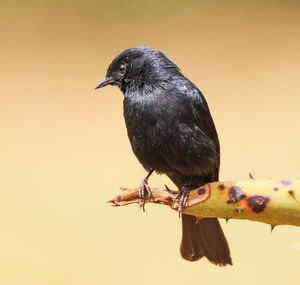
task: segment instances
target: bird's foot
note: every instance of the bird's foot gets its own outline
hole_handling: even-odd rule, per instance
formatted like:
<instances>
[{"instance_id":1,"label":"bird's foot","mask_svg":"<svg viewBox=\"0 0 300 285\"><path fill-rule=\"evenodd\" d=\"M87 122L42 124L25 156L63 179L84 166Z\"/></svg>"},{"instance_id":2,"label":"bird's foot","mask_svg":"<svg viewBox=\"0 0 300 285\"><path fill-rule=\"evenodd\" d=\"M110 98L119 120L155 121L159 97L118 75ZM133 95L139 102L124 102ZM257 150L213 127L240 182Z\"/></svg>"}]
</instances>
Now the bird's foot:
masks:
<instances>
[{"instance_id":1,"label":"bird's foot","mask_svg":"<svg viewBox=\"0 0 300 285\"><path fill-rule=\"evenodd\" d=\"M190 185L186 184L180 189L180 190L177 195L176 195L174 199L174 204L179 197L180 197L178 209L177 210L179 214L179 218L181 214L183 209L186 205L187 200L189 195L189 193L191 189Z\"/></svg>"},{"instance_id":2,"label":"bird's foot","mask_svg":"<svg viewBox=\"0 0 300 285\"><path fill-rule=\"evenodd\" d=\"M148 174L141 182L138 188L139 197L140 203L141 208L142 206L144 213L145 211L145 195L147 192L148 198L148 200L151 200L152 196L152 193L150 188L148 184L148 180L150 176L153 172L153 170L151 170Z\"/></svg>"}]
</instances>

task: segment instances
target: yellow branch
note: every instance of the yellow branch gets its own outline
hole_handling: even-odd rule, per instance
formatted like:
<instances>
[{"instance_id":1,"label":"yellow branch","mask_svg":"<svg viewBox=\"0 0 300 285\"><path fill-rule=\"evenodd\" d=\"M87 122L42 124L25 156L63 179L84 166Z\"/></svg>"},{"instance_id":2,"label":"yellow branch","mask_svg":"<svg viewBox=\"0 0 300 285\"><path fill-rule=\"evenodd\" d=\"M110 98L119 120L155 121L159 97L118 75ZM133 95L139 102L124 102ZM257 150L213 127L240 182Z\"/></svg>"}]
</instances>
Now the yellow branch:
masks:
<instances>
[{"instance_id":1,"label":"yellow branch","mask_svg":"<svg viewBox=\"0 0 300 285\"><path fill-rule=\"evenodd\" d=\"M300 226L300 180L255 180L251 179L247 181L237 181L217 182L209 183L191 191L188 198L186 207L184 208L183 213L195 216L200 219L206 217L245 219L267 223L273 226L286 224L289 225ZM168 189L164 190L153 188L151 202L146 198L146 202L150 202L168 205L175 210L178 208L178 201L174 202L174 198L177 192ZM139 203L138 194L138 189L128 189L122 188L122 192L109 202L113 203L113 206L120 206L135 203Z\"/></svg>"}]
</instances>

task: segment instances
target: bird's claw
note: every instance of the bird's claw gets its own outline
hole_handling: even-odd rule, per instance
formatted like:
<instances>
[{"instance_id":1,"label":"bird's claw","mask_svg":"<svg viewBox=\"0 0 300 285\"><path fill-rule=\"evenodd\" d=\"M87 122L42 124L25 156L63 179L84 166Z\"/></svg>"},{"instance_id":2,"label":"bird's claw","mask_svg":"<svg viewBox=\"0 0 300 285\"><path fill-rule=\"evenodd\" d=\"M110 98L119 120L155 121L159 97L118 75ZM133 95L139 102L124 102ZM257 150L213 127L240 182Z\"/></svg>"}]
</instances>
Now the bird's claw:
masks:
<instances>
[{"instance_id":1,"label":"bird's claw","mask_svg":"<svg viewBox=\"0 0 300 285\"><path fill-rule=\"evenodd\" d=\"M183 209L186 205L190 190L191 190L189 186L188 185L184 185L176 195L174 199L174 204L179 197L180 197L178 209L177 210L179 214L179 218L181 214Z\"/></svg>"},{"instance_id":2,"label":"bird's claw","mask_svg":"<svg viewBox=\"0 0 300 285\"><path fill-rule=\"evenodd\" d=\"M145 212L145 192L147 192L148 198L148 200L151 200L152 196L151 190L148 184L147 178L143 179L138 189L139 198L140 202L140 206L142 207L144 212Z\"/></svg>"}]
</instances>

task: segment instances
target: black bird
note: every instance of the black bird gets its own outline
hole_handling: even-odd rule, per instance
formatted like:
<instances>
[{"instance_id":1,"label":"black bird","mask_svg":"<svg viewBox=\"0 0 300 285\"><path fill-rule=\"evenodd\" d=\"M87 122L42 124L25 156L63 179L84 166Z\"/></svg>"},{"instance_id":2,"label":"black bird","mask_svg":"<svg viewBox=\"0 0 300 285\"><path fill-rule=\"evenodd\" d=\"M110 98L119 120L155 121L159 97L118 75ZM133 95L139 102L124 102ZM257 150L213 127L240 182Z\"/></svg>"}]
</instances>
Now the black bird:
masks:
<instances>
[{"instance_id":1,"label":"black bird","mask_svg":"<svg viewBox=\"0 0 300 285\"><path fill-rule=\"evenodd\" d=\"M206 100L198 88L183 75L178 67L160 51L150 48L141 46L125 50L114 59L108 68L106 77L97 85L95 89L110 85L117 85L124 94L124 115L129 138L135 155L143 166L149 173L140 185L140 197L143 208L145 191L151 196L151 192L147 182L153 171L165 174L176 184L179 190L180 202L179 213L184 206L190 190L208 182L218 181L220 158L220 151L218 137ZM210 262L222 266L232 264L228 244L217 218L203 218L196 224L196 217L182 214L182 241L180 250L183 258L194 261L206 256Z\"/></svg>"}]
</instances>

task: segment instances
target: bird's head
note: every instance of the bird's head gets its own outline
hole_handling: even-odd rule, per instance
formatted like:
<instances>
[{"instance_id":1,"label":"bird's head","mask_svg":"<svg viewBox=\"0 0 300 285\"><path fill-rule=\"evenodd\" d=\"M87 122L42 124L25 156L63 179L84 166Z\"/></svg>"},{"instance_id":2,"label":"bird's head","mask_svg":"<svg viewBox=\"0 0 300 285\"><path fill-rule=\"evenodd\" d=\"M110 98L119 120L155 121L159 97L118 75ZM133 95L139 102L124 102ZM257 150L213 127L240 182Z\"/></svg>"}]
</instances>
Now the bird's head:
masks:
<instances>
[{"instance_id":1,"label":"bird's head","mask_svg":"<svg viewBox=\"0 0 300 285\"><path fill-rule=\"evenodd\" d=\"M166 82L175 74L180 73L178 67L161 52L151 48L141 46L125 50L119 54L112 62L108 68L107 73L105 78L97 84L96 89L109 85L117 85L125 94L127 87L137 87L147 85L154 85L161 82Z\"/></svg>"}]
</instances>

